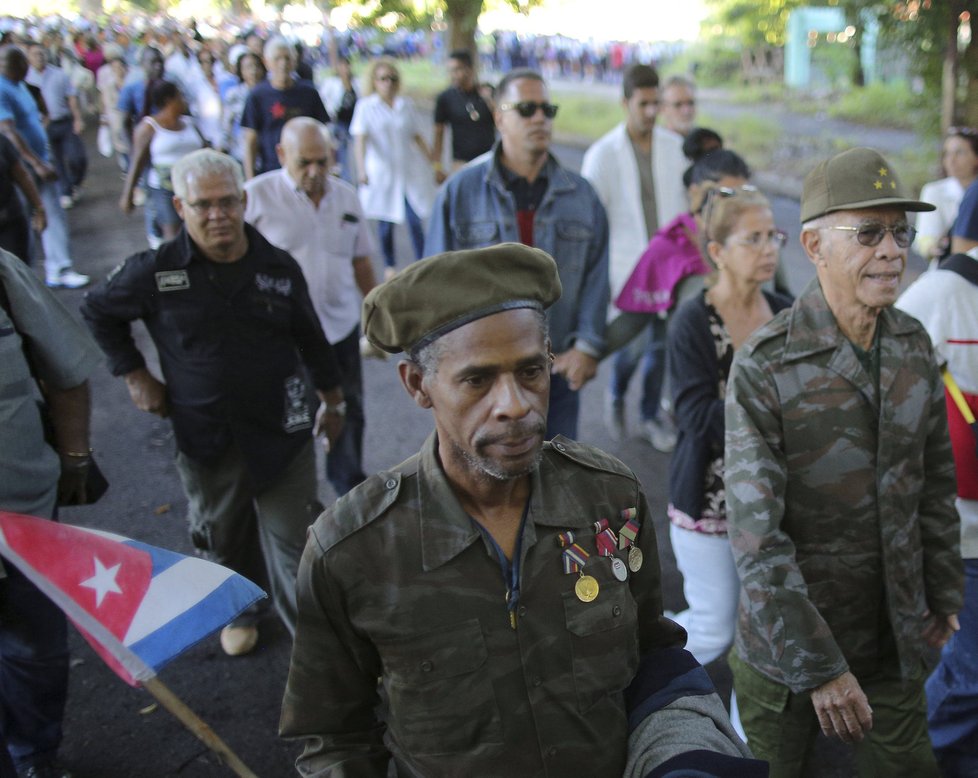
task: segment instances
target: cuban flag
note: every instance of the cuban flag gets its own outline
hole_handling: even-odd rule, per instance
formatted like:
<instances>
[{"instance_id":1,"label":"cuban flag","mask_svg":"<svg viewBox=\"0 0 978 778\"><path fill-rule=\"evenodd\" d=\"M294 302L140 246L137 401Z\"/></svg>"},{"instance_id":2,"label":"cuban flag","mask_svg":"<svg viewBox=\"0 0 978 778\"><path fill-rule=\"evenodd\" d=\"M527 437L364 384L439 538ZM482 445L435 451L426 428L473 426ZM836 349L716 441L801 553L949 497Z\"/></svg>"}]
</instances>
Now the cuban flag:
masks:
<instances>
[{"instance_id":1,"label":"cuban flag","mask_svg":"<svg viewBox=\"0 0 978 778\"><path fill-rule=\"evenodd\" d=\"M17 567L65 613L109 666L132 686L153 677L164 664L232 619L266 593L247 579L220 565L186 556L103 531L62 524L39 518L0 511L0 553Z\"/></svg>"}]
</instances>

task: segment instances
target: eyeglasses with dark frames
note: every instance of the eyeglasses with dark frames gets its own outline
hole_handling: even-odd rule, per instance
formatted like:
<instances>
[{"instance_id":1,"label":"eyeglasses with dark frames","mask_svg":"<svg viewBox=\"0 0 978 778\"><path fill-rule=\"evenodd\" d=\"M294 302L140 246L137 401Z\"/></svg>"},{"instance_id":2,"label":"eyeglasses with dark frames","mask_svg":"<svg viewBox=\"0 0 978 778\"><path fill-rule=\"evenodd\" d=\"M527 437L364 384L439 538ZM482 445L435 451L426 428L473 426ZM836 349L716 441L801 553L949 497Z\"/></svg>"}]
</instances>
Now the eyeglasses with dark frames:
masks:
<instances>
[{"instance_id":1,"label":"eyeglasses with dark frames","mask_svg":"<svg viewBox=\"0 0 978 778\"><path fill-rule=\"evenodd\" d=\"M515 110L522 118L530 118L534 116L538 110L542 110L546 118L553 119L557 114L559 106L548 102L521 101L514 103L503 103L499 105L500 110Z\"/></svg>"},{"instance_id":2,"label":"eyeglasses with dark frames","mask_svg":"<svg viewBox=\"0 0 978 778\"><path fill-rule=\"evenodd\" d=\"M384 74L386 75L377 76L374 80L384 82L389 82L394 84L399 83L400 79L398 75L390 74Z\"/></svg>"},{"instance_id":3,"label":"eyeglasses with dark frames","mask_svg":"<svg viewBox=\"0 0 978 778\"><path fill-rule=\"evenodd\" d=\"M906 248L911 245L917 233L915 228L903 223L889 226L877 223L869 223L857 226L849 226L835 225L827 229L852 232L860 244L867 247L874 247L879 245L887 233L892 233L895 242L899 248Z\"/></svg>"},{"instance_id":4,"label":"eyeglasses with dark frames","mask_svg":"<svg viewBox=\"0 0 978 778\"><path fill-rule=\"evenodd\" d=\"M238 196L226 196L213 201L209 200L200 200L193 202L189 202L185 201L184 204L200 217L208 216L213 209L225 214L232 212L242 204L242 199L240 195Z\"/></svg>"}]
</instances>

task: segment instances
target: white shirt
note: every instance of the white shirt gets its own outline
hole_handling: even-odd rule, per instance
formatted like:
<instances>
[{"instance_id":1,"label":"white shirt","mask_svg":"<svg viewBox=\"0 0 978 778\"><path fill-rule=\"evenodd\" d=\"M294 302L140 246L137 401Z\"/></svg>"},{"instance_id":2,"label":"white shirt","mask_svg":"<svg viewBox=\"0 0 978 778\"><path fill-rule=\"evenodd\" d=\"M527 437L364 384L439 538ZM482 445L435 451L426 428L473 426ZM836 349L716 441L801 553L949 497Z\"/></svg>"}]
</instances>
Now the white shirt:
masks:
<instances>
[{"instance_id":1,"label":"white shirt","mask_svg":"<svg viewBox=\"0 0 978 778\"><path fill-rule=\"evenodd\" d=\"M592 185L606 210L609 222L609 271L612 300L616 299L652 236L647 235L641 193L641 182L637 161L624 123L617 126L593 144L584 155L581 173ZM689 210L682 177L688 163L683 153L681 136L656 125L653 130L652 155L652 175L659 229L664 227L677 216Z\"/></svg>"},{"instance_id":2,"label":"white shirt","mask_svg":"<svg viewBox=\"0 0 978 778\"><path fill-rule=\"evenodd\" d=\"M350 128L351 136L366 136L365 165L368 183L359 187L360 202L367 217L394 223L403 223L405 219L404 199L407 199L415 213L421 218L426 218L430 213L435 193L434 177L430 164L414 140L414 135L423 135L424 129L409 98L398 96L391 107L375 93L357 100Z\"/></svg>"},{"instance_id":3,"label":"white shirt","mask_svg":"<svg viewBox=\"0 0 978 778\"><path fill-rule=\"evenodd\" d=\"M914 249L926 258L929 251L940 239L946 237L956 219L960 205L964 195L964 188L956 178L950 177L925 184L921 189L920 200L935 205L938 210L931 212L922 212L917 215L915 226L918 233L913 245Z\"/></svg>"},{"instance_id":4,"label":"white shirt","mask_svg":"<svg viewBox=\"0 0 978 778\"><path fill-rule=\"evenodd\" d=\"M931 337L940 364L946 361L949 371L963 392L978 395L978 287L953 271L937 269L920 276L897 300L896 306L919 320ZM962 558L978 558L978 501L959 498L956 503L962 523L961 530ZM978 248L967 252L978 262Z\"/></svg>"},{"instance_id":5,"label":"white shirt","mask_svg":"<svg viewBox=\"0 0 978 778\"><path fill-rule=\"evenodd\" d=\"M374 252L369 230L353 186L333 176L327 177L327 191L317 207L282 168L262 174L246 182L247 201L245 219L274 245L290 253L300 266L307 282L311 299L328 340L337 343L349 336L360 321L361 295L354 276L353 261L357 258L371 256Z\"/></svg>"}]
</instances>

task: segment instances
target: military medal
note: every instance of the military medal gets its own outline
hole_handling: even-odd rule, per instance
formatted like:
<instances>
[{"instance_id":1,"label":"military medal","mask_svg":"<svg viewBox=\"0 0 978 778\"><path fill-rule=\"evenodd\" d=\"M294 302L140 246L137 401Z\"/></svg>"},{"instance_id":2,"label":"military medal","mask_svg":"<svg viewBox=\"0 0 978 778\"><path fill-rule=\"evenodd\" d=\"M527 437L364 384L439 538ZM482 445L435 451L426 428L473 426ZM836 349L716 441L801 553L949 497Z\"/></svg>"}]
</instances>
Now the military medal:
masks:
<instances>
[{"instance_id":1,"label":"military medal","mask_svg":"<svg viewBox=\"0 0 978 778\"><path fill-rule=\"evenodd\" d=\"M633 572L638 572L642 567L644 560L643 552L636 546L630 546L628 553L628 567Z\"/></svg>"},{"instance_id":2,"label":"military medal","mask_svg":"<svg viewBox=\"0 0 978 778\"><path fill-rule=\"evenodd\" d=\"M599 593L599 585L596 579L589 575L582 574L575 584L575 593L580 601L587 603L594 601L597 597Z\"/></svg>"},{"instance_id":3,"label":"military medal","mask_svg":"<svg viewBox=\"0 0 978 778\"><path fill-rule=\"evenodd\" d=\"M612 557L611 562L612 572L616 579L623 582L627 579L628 573L624 562L616 557Z\"/></svg>"},{"instance_id":4,"label":"military medal","mask_svg":"<svg viewBox=\"0 0 978 778\"><path fill-rule=\"evenodd\" d=\"M615 535L614 531L609 528L609 523L607 519L601 519L594 523L595 541L599 555L609 557L614 555L618 543L618 539Z\"/></svg>"}]
</instances>

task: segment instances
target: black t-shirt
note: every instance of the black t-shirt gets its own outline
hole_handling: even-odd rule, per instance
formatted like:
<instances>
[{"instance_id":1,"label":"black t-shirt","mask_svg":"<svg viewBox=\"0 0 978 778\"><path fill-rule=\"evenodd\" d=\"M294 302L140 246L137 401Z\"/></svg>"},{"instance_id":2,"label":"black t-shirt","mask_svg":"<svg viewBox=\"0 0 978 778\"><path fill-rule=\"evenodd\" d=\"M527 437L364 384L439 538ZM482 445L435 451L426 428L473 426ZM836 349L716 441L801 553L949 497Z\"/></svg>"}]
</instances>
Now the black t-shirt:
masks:
<instances>
[{"instance_id":1,"label":"black t-shirt","mask_svg":"<svg viewBox=\"0 0 978 778\"><path fill-rule=\"evenodd\" d=\"M282 128L287 121L298 116L307 116L324 123L329 123L329 116L316 89L310 81L296 80L292 86L283 90L276 89L267 80L258 84L249 92L241 120L241 126L255 130L259 137L259 147L256 171L266 172L280 168L275 148L279 141Z\"/></svg>"},{"instance_id":2,"label":"black t-shirt","mask_svg":"<svg viewBox=\"0 0 978 778\"><path fill-rule=\"evenodd\" d=\"M489 150L495 141L495 126L491 111L477 91L465 92L452 86L437 96L434 120L436 124L448 124L452 130L452 155L455 160L469 161Z\"/></svg>"}]
</instances>

